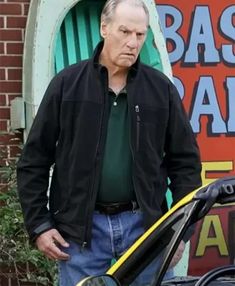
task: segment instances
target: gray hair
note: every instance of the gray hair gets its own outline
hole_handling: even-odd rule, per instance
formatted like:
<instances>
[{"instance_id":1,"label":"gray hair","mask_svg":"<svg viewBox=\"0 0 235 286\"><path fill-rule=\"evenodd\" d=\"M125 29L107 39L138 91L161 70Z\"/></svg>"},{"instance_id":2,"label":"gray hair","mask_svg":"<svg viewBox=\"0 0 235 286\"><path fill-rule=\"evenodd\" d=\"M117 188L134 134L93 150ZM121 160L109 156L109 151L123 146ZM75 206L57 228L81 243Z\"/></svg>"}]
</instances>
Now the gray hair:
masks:
<instances>
[{"instance_id":1,"label":"gray hair","mask_svg":"<svg viewBox=\"0 0 235 286\"><path fill-rule=\"evenodd\" d=\"M113 20L113 16L116 8L120 3L125 2L129 2L131 5L143 8L146 14L147 18L147 23L149 26L149 12L143 0L107 0L103 8L101 15L101 22L109 23Z\"/></svg>"}]
</instances>

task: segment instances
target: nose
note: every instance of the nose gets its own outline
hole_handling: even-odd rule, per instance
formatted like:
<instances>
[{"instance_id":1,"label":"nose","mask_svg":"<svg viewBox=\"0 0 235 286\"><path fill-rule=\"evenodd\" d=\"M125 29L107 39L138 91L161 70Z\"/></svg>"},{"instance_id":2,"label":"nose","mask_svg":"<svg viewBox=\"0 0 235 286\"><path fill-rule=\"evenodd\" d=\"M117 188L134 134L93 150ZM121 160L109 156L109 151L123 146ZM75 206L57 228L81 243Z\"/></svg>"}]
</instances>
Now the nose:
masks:
<instances>
[{"instance_id":1,"label":"nose","mask_svg":"<svg viewBox=\"0 0 235 286\"><path fill-rule=\"evenodd\" d=\"M137 35L133 33L132 35L131 33L129 40L127 44L129 48L134 49L138 47L138 42Z\"/></svg>"}]
</instances>

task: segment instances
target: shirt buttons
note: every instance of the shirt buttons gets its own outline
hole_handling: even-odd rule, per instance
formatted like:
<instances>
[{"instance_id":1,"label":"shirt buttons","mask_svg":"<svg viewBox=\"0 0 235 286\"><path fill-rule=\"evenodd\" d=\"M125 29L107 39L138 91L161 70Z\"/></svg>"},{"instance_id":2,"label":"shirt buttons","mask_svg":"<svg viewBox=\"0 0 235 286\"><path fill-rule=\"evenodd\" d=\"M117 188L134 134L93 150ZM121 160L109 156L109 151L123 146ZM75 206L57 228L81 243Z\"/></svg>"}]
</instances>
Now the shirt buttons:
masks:
<instances>
[{"instance_id":1,"label":"shirt buttons","mask_svg":"<svg viewBox=\"0 0 235 286\"><path fill-rule=\"evenodd\" d=\"M113 104L115 106L117 106L117 102L115 100Z\"/></svg>"}]
</instances>

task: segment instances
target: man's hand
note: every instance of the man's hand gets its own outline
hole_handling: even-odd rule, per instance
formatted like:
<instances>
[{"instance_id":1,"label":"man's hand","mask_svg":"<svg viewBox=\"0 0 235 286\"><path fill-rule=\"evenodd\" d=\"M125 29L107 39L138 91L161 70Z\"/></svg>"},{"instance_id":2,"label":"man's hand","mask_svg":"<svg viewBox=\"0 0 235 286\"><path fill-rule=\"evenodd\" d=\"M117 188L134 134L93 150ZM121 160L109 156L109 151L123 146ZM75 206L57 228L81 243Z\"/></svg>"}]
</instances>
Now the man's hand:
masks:
<instances>
[{"instance_id":1,"label":"man's hand","mask_svg":"<svg viewBox=\"0 0 235 286\"><path fill-rule=\"evenodd\" d=\"M179 261L182 257L183 253L185 249L185 243L182 239L176 251L176 252L173 257L170 264L169 268L172 268L176 266Z\"/></svg>"},{"instance_id":2,"label":"man's hand","mask_svg":"<svg viewBox=\"0 0 235 286\"><path fill-rule=\"evenodd\" d=\"M36 240L36 244L39 250L43 252L48 258L55 260L67 260L69 259L69 255L62 251L60 249L58 246L69 247L69 244L67 243L56 229L51 229L41 234Z\"/></svg>"}]
</instances>

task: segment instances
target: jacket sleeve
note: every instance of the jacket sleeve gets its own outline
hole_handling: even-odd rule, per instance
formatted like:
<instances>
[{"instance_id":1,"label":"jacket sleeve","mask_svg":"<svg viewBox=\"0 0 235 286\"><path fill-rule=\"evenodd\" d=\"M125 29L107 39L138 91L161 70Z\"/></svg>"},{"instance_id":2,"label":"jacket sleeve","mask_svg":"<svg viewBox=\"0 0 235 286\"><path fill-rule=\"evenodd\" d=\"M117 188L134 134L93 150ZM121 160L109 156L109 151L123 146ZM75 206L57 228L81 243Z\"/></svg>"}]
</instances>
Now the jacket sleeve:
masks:
<instances>
[{"instance_id":1,"label":"jacket sleeve","mask_svg":"<svg viewBox=\"0 0 235 286\"><path fill-rule=\"evenodd\" d=\"M165 154L165 160L167 167L167 171L170 182L169 186L173 197L173 205L188 193L201 186L201 164L199 148L197 144L195 136L192 129L187 115L184 109L182 102L175 86L170 83L169 88L169 119L166 139Z\"/></svg>"},{"instance_id":2,"label":"jacket sleeve","mask_svg":"<svg viewBox=\"0 0 235 286\"><path fill-rule=\"evenodd\" d=\"M50 214L47 207L48 201L48 190L50 169L55 160L55 154L56 144L59 133L59 123L60 99L62 92L62 79L58 76L56 76L49 85L46 91L31 128L20 158L17 165L17 182L19 197L24 217L26 228L32 241L40 234L45 231L54 227Z\"/></svg>"}]
</instances>

